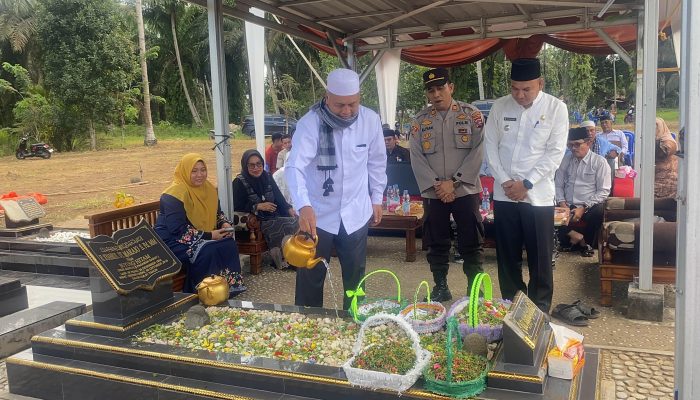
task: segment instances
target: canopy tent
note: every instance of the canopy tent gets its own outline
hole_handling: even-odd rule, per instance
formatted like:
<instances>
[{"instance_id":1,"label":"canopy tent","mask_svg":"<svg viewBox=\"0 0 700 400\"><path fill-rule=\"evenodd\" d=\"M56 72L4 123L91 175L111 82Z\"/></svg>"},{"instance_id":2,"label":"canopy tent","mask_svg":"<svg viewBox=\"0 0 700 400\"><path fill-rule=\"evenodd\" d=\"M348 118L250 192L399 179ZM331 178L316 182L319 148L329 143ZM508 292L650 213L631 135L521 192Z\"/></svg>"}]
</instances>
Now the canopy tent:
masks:
<instances>
[{"instance_id":1,"label":"canopy tent","mask_svg":"<svg viewBox=\"0 0 700 400\"><path fill-rule=\"evenodd\" d=\"M405 61L431 66L451 66L478 60L503 47L509 58L536 55L544 42L569 50L594 54L618 53L630 66L633 61L626 50L637 49L637 139L641 149L635 163L641 177L638 192L641 196L640 288L647 291L651 285L652 236L651 229L653 211L654 133L656 107L656 63L658 52L657 34L660 27L670 26L676 33L680 26L681 4L685 23L690 12L699 13L690 6L690 0L484 0L355 0L351 2L344 0L237 0L235 6L224 6L221 0L187 0L207 7L209 12L210 48L212 59L212 85L219 88L225 83L222 68L220 20L225 16L233 17L300 38L337 55L344 66L355 69L355 56L370 51L377 51L369 68L381 68L378 81L388 81L385 77L399 74L382 73L382 55L388 51L396 57L397 49L401 49L400 56ZM219 183L230 181L230 149L227 144L228 130L225 91L225 87L214 92L215 137L223 138L222 152L217 153ZM693 390L700 385L691 381L693 369L700 371L698 362L685 361L688 371L676 371L687 377L680 398L691 399ZM693 323L685 330L679 329L678 343L684 343L684 349L692 348L692 335L685 341L681 335L698 332L691 329L700 323ZM687 300L680 295L681 309L689 317L692 311L683 307L683 300L698 305L700 292L695 289ZM227 214L232 213L231 197L224 191L219 193L222 207ZM255 15L255 8L279 17L280 23ZM386 91L379 97L386 99L382 115L389 116L388 104L391 100ZM685 252L688 239L679 234L679 253ZM698 93L692 91L687 102L697 106ZM695 156L689 142L686 148L687 157L697 160L700 156ZM688 224L687 230L697 233L697 222ZM679 282L679 287L686 288L696 282ZM263 92L259 84L250 90ZM686 59L685 65L699 67ZM690 28L685 24L686 39ZM684 49L688 51L688 42L683 42ZM694 61L698 55L691 52ZM696 83L693 77L685 79ZM368 68L361 76L369 74ZM681 203L681 211L687 206Z\"/></svg>"}]
</instances>

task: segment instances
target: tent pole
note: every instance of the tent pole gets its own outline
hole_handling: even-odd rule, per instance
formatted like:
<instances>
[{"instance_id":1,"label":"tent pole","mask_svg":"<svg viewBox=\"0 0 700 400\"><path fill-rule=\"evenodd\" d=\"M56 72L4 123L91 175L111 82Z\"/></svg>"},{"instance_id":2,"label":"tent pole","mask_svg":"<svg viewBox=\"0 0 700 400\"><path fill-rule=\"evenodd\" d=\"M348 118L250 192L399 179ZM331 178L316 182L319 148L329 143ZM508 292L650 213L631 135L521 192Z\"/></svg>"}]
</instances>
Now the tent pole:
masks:
<instances>
[{"instance_id":1,"label":"tent pole","mask_svg":"<svg viewBox=\"0 0 700 400\"><path fill-rule=\"evenodd\" d=\"M700 271L697 267L697 262L700 258L700 249L696 242L700 234L700 211L697 206L700 202L700 186L695 183L700 170L700 141L698 135L685 134L684 157L679 159L678 204L679 208L677 237L676 298L675 363L675 384L678 400L691 400L700 398L700 379L696 379L700 371L700 357L694 356L700 348L700 341L696 340L700 332L700 319L697 315L697 310L700 303ZM700 17L700 5L697 1L683 0L681 29L680 94L680 125L687 132L697 132L700 128L700 115L697 111L700 106L700 49L691 38L700 36L700 25L696 24Z\"/></svg>"},{"instance_id":2,"label":"tent pole","mask_svg":"<svg viewBox=\"0 0 700 400\"><path fill-rule=\"evenodd\" d=\"M228 110L224 51L223 50L223 21L222 0L207 0L209 50L210 48L210 62L212 85L212 103L214 118L214 134L217 171L218 193L221 209L228 218L233 218L233 200L232 187L230 134L228 122L229 115Z\"/></svg>"},{"instance_id":3,"label":"tent pole","mask_svg":"<svg viewBox=\"0 0 700 400\"><path fill-rule=\"evenodd\" d=\"M359 77L360 79L360 83L364 82L364 81L368 76L371 72L372 70L377 64L385 53L385 50L379 50L379 51L375 53L370 63L365 69L366 70L362 71Z\"/></svg>"},{"instance_id":4,"label":"tent pole","mask_svg":"<svg viewBox=\"0 0 700 400\"><path fill-rule=\"evenodd\" d=\"M483 79L482 64L482 60L478 60L476 63L476 68L478 84L479 92L479 97L480 101L485 99L484 88Z\"/></svg>"},{"instance_id":5,"label":"tent pole","mask_svg":"<svg viewBox=\"0 0 700 400\"><path fill-rule=\"evenodd\" d=\"M354 41L350 39L350 41L345 42L346 46L347 68L356 71L357 67Z\"/></svg>"},{"instance_id":6,"label":"tent pole","mask_svg":"<svg viewBox=\"0 0 700 400\"><path fill-rule=\"evenodd\" d=\"M627 51L621 46L612 38L601 28L595 28L594 30L602 40L606 42L611 49L620 56L623 61L630 66L633 66L633 62L631 57Z\"/></svg>"},{"instance_id":7,"label":"tent pole","mask_svg":"<svg viewBox=\"0 0 700 400\"><path fill-rule=\"evenodd\" d=\"M637 107L637 120L636 143L635 159L640 158L641 165L640 174L640 205L639 290L651 290L652 284L653 242L654 187L655 169L655 127L657 92L658 36L657 37L659 0L645 0L644 19L643 48L641 52L643 65L642 104Z\"/></svg>"}]
</instances>

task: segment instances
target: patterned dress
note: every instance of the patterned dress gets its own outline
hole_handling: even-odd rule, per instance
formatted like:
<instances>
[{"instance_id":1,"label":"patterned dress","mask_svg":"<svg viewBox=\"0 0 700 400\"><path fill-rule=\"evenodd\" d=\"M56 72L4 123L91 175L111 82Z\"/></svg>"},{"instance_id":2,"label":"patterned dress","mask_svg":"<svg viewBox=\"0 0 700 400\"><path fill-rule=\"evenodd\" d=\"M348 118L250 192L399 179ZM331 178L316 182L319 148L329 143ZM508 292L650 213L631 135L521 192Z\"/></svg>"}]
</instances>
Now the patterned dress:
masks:
<instances>
[{"instance_id":1,"label":"patterned dress","mask_svg":"<svg viewBox=\"0 0 700 400\"><path fill-rule=\"evenodd\" d=\"M235 287L242 285L241 269L238 250L235 240L231 238L216 240L211 240L211 233L197 230L188 219L182 202L173 196L166 194L162 194L160 200L160 211L154 229L183 264L183 268L187 268L187 275L183 292L195 293L195 286L206 277L212 275L221 275L226 277L230 286ZM217 216L217 228L227 221L219 208Z\"/></svg>"}]
</instances>

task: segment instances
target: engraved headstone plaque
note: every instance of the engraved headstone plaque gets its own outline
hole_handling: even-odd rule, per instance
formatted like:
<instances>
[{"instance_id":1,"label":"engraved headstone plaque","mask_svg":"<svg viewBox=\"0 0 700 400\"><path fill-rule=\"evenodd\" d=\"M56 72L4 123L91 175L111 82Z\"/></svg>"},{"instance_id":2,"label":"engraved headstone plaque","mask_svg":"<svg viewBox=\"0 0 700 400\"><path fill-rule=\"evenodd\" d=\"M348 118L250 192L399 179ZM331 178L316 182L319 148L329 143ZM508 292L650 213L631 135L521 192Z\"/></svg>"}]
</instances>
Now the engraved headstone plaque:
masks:
<instances>
[{"instance_id":1,"label":"engraved headstone plaque","mask_svg":"<svg viewBox=\"0 0 700 400\"><path fill-rule=\"evenodd\" d=\"M25 222L26 224L46 215L45 211L41 205L32 197L26 197L28 198L12 199L8 199L0 200L0 206L5 210L5 218L10 221L17 223Z\"/></svg>"},{"instance_id":2,"label":"engraved headstone plaque","mask_svg":"<svg viewBox=\"0 0 700 400\"><path fill-rule=\"evenodd\" d=\"M530 365L534 366L535 358L535 351L542 332L545 321L544 313L522 292L518 292L513 301L510 311L504 319L503 333L504 335L504 362Z\"/></svg>"},{"instance_id":3,"label":"engraved headstone plaque","mask_svg":"<svg viewBox=\"0 0 700 400\"><path fill-rule=\"evenodd\" d=\"M180 262L146 221L142 220L139 224L134 227L119 230L111 236L101 235L91 239L76 237L77 243L115 291L120 294L127 294L138 288L152 290L157 283L173 276L180 270L181 266Z\"/></svg>"},{"instance_id":4,"label":"engraved headstone plaque","mask_svg":"<svg viewBox=\"0 0 700 400\"><path fill-rule=\"evenodd\" d=\"M513 300L510 311L503 320L503 340L494 357L493 366L488 375L488 387L534 393L543 393L546 385L547 376L546 355L552 344L553 337L551 329L546 321L545 315L523 292L518 292Z\"/></svg>"}]
</instances>

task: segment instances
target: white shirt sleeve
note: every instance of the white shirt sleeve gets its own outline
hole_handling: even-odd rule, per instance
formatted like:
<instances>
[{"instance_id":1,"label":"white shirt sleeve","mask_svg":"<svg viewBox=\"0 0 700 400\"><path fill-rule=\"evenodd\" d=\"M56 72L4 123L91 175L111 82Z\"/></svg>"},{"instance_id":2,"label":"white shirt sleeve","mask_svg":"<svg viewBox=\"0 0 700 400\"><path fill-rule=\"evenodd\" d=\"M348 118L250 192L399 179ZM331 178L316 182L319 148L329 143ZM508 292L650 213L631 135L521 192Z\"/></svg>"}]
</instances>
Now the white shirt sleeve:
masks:
<instances>
[{"instance_id":1,"label":"white shirt sleeve","mask_svg":"<svg viewBox=\"0 0 700 400\"><path fill-rule=\"evenodd\" d=\"M552 132L546 142L546 150L543 156L534 165L534 167L526 178L532 183L536 183L545 176L550 176L556 171L560 164L565 153L569 127L568 118L568 112L565 104L559 103L554 113L553 120L555 123L552 128Z\"/></svg>"},{"instance_id":2,"label":"white shirt sleeve","mask_svg":"<svg viewBox=\"0 0 700 400\"><path fill-rule=\"evenodd\" d=\"M304 173L305 168L310 164L317 154L318 142L318 127L315 126L313 117L309 117L300 119L297 125L292 141L293 145L289 156L285 165L285 173L287 182L294 206L299 210L306 206L312 206L309 197L307 184L308 180Z\"/></svg>"},{"instance_id":3,"label":"white shirt sleeve","mask_svg":"<svg viewBox=\"0 0 700 400\"><path fill-rule=\"evenodd\" d=\"M506 172L501 163L499 151L500 142L502 137L502 133L496 122L501 118L501 111L505 104L501 102L497 102L491 110L484 129L484 135L486 154L486 160L492 176L494 177L496 185L501 185L512 178Z\"/></svg>"},{"instance_id":4,"label":"white shirt sleeve","mask_svg":"<svg viewBox=\"0 0 700 400\"><path fill-rule=\"evenodd\" d=\"M369 134L370 139L368 144L369 150L367 165L371 203L374 205L381 205L383 201L383 193L387 183L386 166L387 162L386 149L384 142L383 131L381 125L381 121L377 118L373 128L374 132Z\"/></svg>"}]
</instances>

